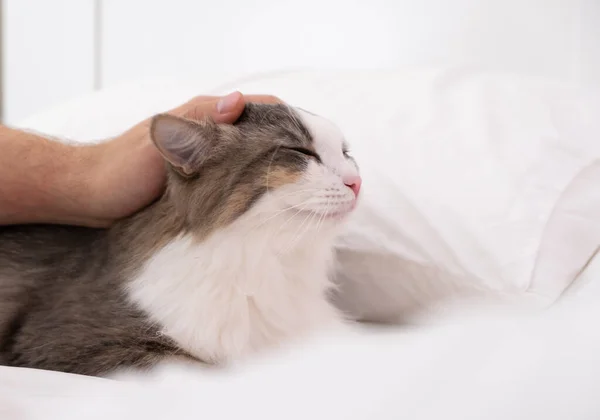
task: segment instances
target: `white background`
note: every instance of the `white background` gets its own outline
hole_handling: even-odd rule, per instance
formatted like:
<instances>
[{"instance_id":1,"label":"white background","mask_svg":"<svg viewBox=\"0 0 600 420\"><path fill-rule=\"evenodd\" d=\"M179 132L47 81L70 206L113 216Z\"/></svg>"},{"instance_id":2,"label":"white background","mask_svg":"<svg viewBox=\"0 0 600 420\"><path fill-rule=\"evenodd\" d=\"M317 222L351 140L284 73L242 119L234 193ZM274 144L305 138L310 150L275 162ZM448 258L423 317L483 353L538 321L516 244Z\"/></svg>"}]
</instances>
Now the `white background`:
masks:
<instances>
[{"instance_id":1,"label":"white background","mask_svg":"<svg viewBox=\"0 0 600 420\"><path fill-rule=\"evenodd\" d=\"M193 78L203 71L244 72L292 68L394 68L406 66L456 65L469 64L489 69L549 77L589 85L600 85L600 0L263 0L2 0L2 23L3 38L2 81L4 122L11 123L66 100L105 87L147 79L164 78Z\"/></svg>"}]
</instances>

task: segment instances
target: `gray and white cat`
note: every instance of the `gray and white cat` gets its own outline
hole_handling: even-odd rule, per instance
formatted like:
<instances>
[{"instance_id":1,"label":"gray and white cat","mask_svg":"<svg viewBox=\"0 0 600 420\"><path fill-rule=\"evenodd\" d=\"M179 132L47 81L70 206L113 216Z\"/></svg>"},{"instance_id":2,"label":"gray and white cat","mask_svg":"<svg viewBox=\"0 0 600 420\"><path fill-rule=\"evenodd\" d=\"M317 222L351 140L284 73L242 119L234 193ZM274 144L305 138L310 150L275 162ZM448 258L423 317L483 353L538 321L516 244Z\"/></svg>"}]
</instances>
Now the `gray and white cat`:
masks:
<instances>
[{"instance_id":1,"label":"gray and white cat","mask_svg":"<svg viewBox=\"0 0 600 420\"><path fill-rule=\"evenodd\" d=\"M167 191L157 202L106 230L56 225L25 225L0 227L0 362L7 365L47 369L90 375L106 375L125 368L149 368L171 357L184 357L208 363L221 363L243 357L313 330L342 322L342 317L329 301L330 273L334 259L333 243L346 216L354 209L361 183L356 163L349 155L341 132L329 121L304 111L283 105L249 104L235 125L219 125L209 121L198 123L167 115L154 116L150 135L165 160L168 174Z\"/></svg>"}]
</instances>

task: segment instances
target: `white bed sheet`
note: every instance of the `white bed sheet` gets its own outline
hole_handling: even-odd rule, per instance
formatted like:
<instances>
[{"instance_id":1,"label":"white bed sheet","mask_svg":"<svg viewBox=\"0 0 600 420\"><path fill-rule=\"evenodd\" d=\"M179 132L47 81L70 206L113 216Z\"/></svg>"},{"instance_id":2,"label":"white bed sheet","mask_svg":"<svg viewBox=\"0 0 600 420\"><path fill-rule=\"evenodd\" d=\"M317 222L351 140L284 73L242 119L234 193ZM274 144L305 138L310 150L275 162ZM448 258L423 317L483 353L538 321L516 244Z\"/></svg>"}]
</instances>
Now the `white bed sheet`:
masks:
<instances>
[{"instance_id":1,"label":"white bed sheet","mask_svg":"<svg viewBox=\"0 0 600 420\"><path fill-rule=\"evenodd\" d=\"M340 337L324 338L305 348L271 358L268 363L217 375L173 368L165 371L152 381L121 382L41 371L0 367L0 418L5 419L147 419L236 419L240 418L283 419L454 419L467 420L600 419L600 403L597 398L600 381L600 330L596 327L600 314L600 260L598 256L587 269L573 293L557 306L539 315L514 315L479 312L479 318L460 316L449 317L443 322L412 329L369 330Z\"/></svg>"}]
</instances>

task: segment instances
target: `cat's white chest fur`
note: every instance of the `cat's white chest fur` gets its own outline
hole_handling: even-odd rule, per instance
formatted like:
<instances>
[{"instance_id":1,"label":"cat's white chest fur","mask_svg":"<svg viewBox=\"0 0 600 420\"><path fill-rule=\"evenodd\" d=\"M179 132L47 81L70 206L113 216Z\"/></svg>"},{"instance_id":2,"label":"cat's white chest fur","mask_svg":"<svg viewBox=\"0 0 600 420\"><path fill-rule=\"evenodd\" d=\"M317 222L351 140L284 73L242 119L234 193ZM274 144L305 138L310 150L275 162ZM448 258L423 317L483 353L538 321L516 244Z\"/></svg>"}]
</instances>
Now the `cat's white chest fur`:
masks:
<instances>
[{"instance_id":1,"label":"cat's white chest fur","mask_svg":"<svg viewBox=\"0 0 600 420\"><path fill-rule=\"evenodd\" d=\"M217 363L245 356L257 350L267 348L311 330L340 323L340 316L325 296L330 285L327 275L332 259L330 244L316 244L309 240L305 246L295 246L292 253L282 256L283 243L275 240L265 232L256 232L249 238L239 238L239 230L226 228L215 233L201 243L195 242L191 236L178 237L152 256L128 286L130 299L161 327L162 331L184 349L200 359Z\"/></svg>"}]
</instances>

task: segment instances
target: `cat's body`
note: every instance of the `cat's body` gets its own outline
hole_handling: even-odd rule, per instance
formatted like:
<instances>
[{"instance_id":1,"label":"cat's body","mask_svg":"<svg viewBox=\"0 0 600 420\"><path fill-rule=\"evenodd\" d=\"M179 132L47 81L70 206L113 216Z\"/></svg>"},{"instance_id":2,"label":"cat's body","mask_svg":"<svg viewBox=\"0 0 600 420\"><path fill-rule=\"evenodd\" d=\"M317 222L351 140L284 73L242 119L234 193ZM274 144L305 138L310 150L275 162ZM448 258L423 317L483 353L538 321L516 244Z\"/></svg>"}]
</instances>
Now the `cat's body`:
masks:
<instances>
[{"instance_id":1,"label":"cat's body","mask_svg":"<svg viewBox=\"0 0 600 420\"><path fill-rule=\"evenodd\" d=\"M120 271L108 240L108 231L104 230L56 226L38 226L0 227L0 275L3 284L0 325L0 362L14 366L32 367L92 375L100 374L124 366L150 367L168 352L175 353L179 351L174 342L160 333L158 327L149 322L147 316L129 303L123 287L126 274ZM12 286L5 285L12 280Z\"/></svg>"},{"instance_id":2,"label":"cat's body","mask_svg":"<svg viewBox=\"0 0 600 420\"><path fill-rule=\"evenodd\" d=\"M354 206L358 190L356 165L345 154L341 133L321 118L280 106L249 106L235 127L191 123L164 116L153 124L153 138L169 165L168 191L159 201L108 230L63 226L13 226L0 228L0 363L101 376L121 368L148 368L170 357L184 357L211 363L226 362L278 344L294 336L342 321L338 313L328 300L329 272L333 262L333 244L341 220Z\"/></svg>"}]
</instances>

